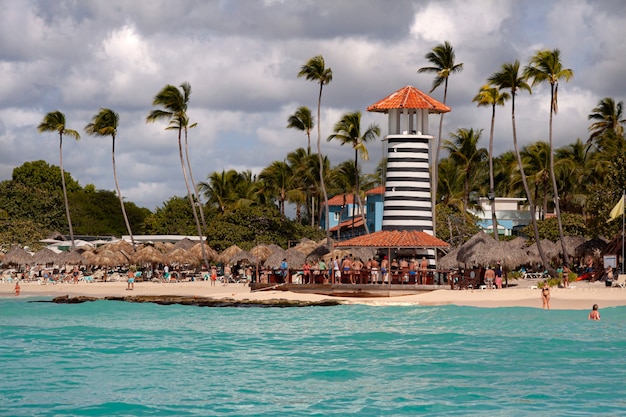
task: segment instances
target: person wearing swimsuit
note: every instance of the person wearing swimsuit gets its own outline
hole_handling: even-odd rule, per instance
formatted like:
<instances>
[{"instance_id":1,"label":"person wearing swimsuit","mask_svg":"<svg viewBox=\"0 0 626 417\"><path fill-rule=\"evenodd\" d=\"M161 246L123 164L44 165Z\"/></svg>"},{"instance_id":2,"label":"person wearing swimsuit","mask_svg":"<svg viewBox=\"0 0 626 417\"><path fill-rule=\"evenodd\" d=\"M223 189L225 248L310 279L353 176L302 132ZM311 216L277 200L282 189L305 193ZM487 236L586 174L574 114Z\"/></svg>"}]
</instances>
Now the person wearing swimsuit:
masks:
<instances>
[{"instance_id":1,"label":"person wearing swimsuit","mask_svg":"<svg viewBox=\"0 0 626 417\"><path fill-rule=\"evenodd\" d=\"M597 321L600 320L600 316L597 303L596 305L595 303L592 308L592 310L589 314L588 319Z\"/></svg>"},{"instance_id":2,"label":"person wearing swimsuit","mask_svg":"<svg viewBox=\"0 0 626 417\"><path fill-rule=\"evenodd\" d=\"M542 292L543 308L546 309L550 309L550 287L546 281L544 284L542 288Z\"/></svg>"}]
</instances>

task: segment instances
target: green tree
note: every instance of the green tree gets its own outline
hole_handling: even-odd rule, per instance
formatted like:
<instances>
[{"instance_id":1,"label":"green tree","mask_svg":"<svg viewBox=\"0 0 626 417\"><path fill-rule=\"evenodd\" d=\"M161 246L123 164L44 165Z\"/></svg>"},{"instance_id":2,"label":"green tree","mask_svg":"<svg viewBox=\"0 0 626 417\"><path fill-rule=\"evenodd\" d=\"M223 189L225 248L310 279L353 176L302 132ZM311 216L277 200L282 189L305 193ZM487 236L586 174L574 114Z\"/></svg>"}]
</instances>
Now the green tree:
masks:
<instances>
[{"instance_id":1,"label":"green tree","mask_svg":"<svg viewBox=\"0 0 626 417\"><path fill-rule=\"evenodd\" d=\"M339 141L342 146L348 144L352 146L354 150L354 167L355 183L354 196L359 205L359 210L365 226L366 233L369 233L362 202L359 191L360 191L358 160L359 153L363 160L369 160L369 155L367 150L366 143L376 139L381 133L379 126L373 123L369 126L365 132L361 133L361 112L357 111L352 113L346 113L334 126L334 133L327 138L328 141L335 140ZM352 226L354 229L354 216L352 216Z\"/></svg>"},{"instance_id":2,"label":"green tree","mask_svg":"<svg viewBox=\"0 0 626 417\"><path fill-rule=\"evenodd\" d=\"M290 165L283 161L274 161L260 172L259 177L263 184L263 187L269 189L270 193L278 197L278 205L280 213L284 218L285 214L285 205L287 198L287 194L291 189L291 183L293 179L293 173Z\"/></svg>"},{"instance_id":3,"label":"green tree","mask_svg":"<svg viewBox=\"0 0 626 417\"><path fill-rule=\"evenodd\" d=\"M197 233L200 239L203 240L203 234L196 208L196 201L194 201L189 184L185 162L183 157L182 136L183 129L186 134L189 121L187 114L187 110L191 92L191 87L188 82L184 82L180 85L180 89L172 85L167 85L154 96L152 105L161 107L161 109L152 110L148 115L146 121L150 123L165 119L169 121L168 130L176 130L178 134L178 140L179 156L180 160L188 196L192 209L197 228ZM204 265L209 265L208 260L204 245L201 246ZM199 207L201 202L197 201Z\"/></svg>"},{"instance_id":4,"label":"green tree","mask_svg":"<svg viewBox=\"0 0 626 417\"><path fill-rule=\"evenodd\" d=\"M74 251L75 245L74 236L70 213L63 167L63 156L62 151L63 135L79 140L81 135L75 130L66 128L66 119L64 114L58 110L49 113L44 116L44 118L37 128L39 133L50 132L56 132L59 136L59 148L60 164L59 166L61 171L63 194L71 242L71 247Z\"/></svg>"},{"instance_id":5,"label":"green tree","mask_svg":"<svg viewBox=\"0 0 626 417\"><path fill-rule=\"evenodd\" d=\"M537 51L524 71L526 78L532 79L532 86L548 82L551 89L550 106L549 129L549 168L554 197L556 215L559 233L565 265L570 265L565 243L561 218L559 194L555 171L554 160L553 134L553 117L558 111L558 84L561 79L568 81L574 74L573 70L563 67L561 60L559 48L552 50L541 50Z\"/></svg>"},{"instance_id":6,"label":"green tree","mask_svg":"<svg viewBox=\"0 0 626 417\"><path fill-rule=\"evenodd\" d=\"M319 173L320 183L325 205L325 225L327 244L331 244L330 236L328 196L326 190L324 178L324 165L323 156L321 150L321 102L323 86L329 84L332 80L333 75L331 67L326 68L324 59L321 54L309 59L301 68L298 77L305 77L306 80L313 81L319 84L320 88L319 91L317 111L317 147L319 163Z\"/></svg>"},{"instance_id":7,"label":"green tree","mask_svg":"<svg viewBox=\"0 0 626 417\"><path fill-rule=\"evenodd\" d=\"M456 73L460 73L463 69L463 63L455 63L455 53L453 48L449 42L445 42L436 46L424 56L431 65L431 66L422 67L418 69L418 73L432 73L436 74L432 87L430 91L431 93L441 85L444 85L443 103L445 106L447 100L448 80L449 76ZM436 205L437 197L437 188L438 182L437 178L438 172L438 166L442 141L442 132L444 113L440 113L440 117L435 157L433 164L432 173L433 177L432 181L433 187L432 194ZM436 231L436 214L433 218L433 227Z\"/></svg>"},{"instance_id":8,"label":"green tree","mask_svg":"<svg viewBox=\"0 0 626 417\"><path fill-rule=\"evenodd\" d=\"M531 213L535 213L535 206L529 189L517 140L517 136L515 118L515 98L519 90L525 90L532 94L531 89L524 77L519 74L520 64L517 59L515 62L502 64L501 71L493 74L489 77L488 82L493 85L497 86L500 90L510 89L512 108L511 113L513 140L514 148L523 185L530 208ZM536 217L531 216L531 221L535 238L537 243L537 247L544 266L548 267L554 277L556 273L555 270L551 267L540 243Z\"/></svg>"},{"instance_id":9,"label":"green tree","mask_svg":"<svg viewBox=\"0 0 626 417\"><path fill-rule=\"evenodd\" d=\"M602 149L607 138L624 137L624 125L626 121L623 114L623 101L616 102L612 97L605 97L599 101L598 105L593 109L591 114L587 118L593 122L589 127L590 136L587 143L596 142L599 149Z\"/></svg>"},{"instance_id":10,"label":"green tree","mask_svg":"<svg viewBox=\"0 0 626 417\"><path fill-rule=\"evenodd\" d=\"M192 209L185 197L175 196L164 202L162 206L156 208L154 213L145 219L146 229L146 233L151 234L169 234L190 235L195 233L195 224Z\"/></svg>"},{"instance_id":11,"label":"green tree","mask_svg":"<svg viewBox=\"0 0 626 417\"><path fill-rule=\"evenodd\" d=\"M311 155L311 130L314 125L314 119L309 108L305 106L300 106L294 114L289 116L288 121L287 128L299 130L305 132L307 139L307 155Z\"/></svg>"},{"instance_id":12,"label":"green tree","mask_svg":"<svg viewBox=\"0 0 626 417\"><path fill-rule=\"evenodd\" d=\"M136 250L136 245L132 231L125 208L122 194L119 185L116 168L115 157L115 143L119 121L119 115L111 109L105 108L101 108L99 112L93 116L91 122L84 127L87 134L100 137L111 136L112 140L112 164L115 184L124 221L132 243L134 252Z\"/></svg>"},{"instance_id":13,"label":"green tree","mask_svg":"<svg viewBox=\"0 0 626 417\"><path fill-rule=\"evenodd\" d=\"M451 158L464 173L463 202L463 210L467 212L470 196L470 192L477 187L470 185L471 175L477 168L481 164L488 158L488 151L484 148L478 148L478 143L481 137L482 129L476 131L472 128L459 128L456 133L450 135L452 140L447 140L443 143L443 147L449 152Z\"/></svg>"},{"instance_id":14,"label":"green tree","mask_svg":"<svg viewBox=\"0 0 626 417\"><path fill-rule=\"evenodd\" d=\"M314 195L319 195L318 190L318 178L316 166L317 166L317 155L312 155L303 148L299 148L287 154L286 160L289 165L292 172L292 190L289 194L289 200L296 204L296 217L299 222L301 217L300 211L300 207L304 202L307 212L306 214L312 227L315 225L313 213L314 209Z\"/></svg>"},{"instance_id":15,"label":"green tree","mask_svg":"<svg viewBox=\"0 0 626 417\"><path fill-rule=\"evenodd\" d=\"M495 122L496 106L504 106L506 101L510 98L509 94L505 92L500 92L498 88L492 86L488 84L482 87L477 95L474 97L472 101L477 103L477 106L490 106L492 110L490 129L490 135L488 152L489 164L489 192L488 197L490 201L491 209L493 233L494 238L497 242L499 239L495 206L495 182L494 177L493 154L494 130Z\"/></svg>"},{"instance_id":16,"label":"green tree","mask_svg":"<svg viewBox=\"0 0 626 417\"><path fill-rule=\"evenodd\" d=\"M521 153L525 173L529 182L529 186L534 190L533 195L533 200L537 203L535 207L537 210L538 202L542 201L540 213L540 219L544 220L548 209L548 202L553 196L550 189L550 176L549 155L550 151L548 142L539 141L522 148ZM536 213L532 212L531 215L534 217Z\"/></svg>"}]
</instances>

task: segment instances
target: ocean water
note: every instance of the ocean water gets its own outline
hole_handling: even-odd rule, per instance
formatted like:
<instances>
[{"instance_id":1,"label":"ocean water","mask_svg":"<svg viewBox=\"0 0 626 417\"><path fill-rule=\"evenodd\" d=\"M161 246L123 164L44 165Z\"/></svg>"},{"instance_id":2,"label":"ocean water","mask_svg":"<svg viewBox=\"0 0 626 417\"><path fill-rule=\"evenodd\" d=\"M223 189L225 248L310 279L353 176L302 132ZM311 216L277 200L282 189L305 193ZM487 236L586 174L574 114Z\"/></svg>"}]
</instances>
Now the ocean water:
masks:
<instances>
[{"instance_id":1,"label":"ocean water","mask_svg":"<svg viewBox=\"0 0 626 417\"><path fill-rule=\"evenodd\" d=\"M602 322L587 321L585 311L549 311L527 308L503 308L485 309L451 306L351 306L291 308L206 308L102 301L73 305L33 303L23 299L0 299L0 416L345 416L613 416L626 415L626 308L601 308Z\"/></svg>"}]
</instances>

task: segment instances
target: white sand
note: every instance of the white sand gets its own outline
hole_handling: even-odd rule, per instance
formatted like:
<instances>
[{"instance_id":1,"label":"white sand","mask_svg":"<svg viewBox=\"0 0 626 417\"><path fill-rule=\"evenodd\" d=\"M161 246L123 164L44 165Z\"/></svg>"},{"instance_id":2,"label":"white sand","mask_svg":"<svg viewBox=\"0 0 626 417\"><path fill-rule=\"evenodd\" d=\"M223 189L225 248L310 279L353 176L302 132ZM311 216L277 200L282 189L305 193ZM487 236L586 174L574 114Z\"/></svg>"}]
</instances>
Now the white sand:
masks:
<instances>
[{"instance_id":1,"label":"white sand","mask_svg":"<svg viewBox=\"0 0 626 417\"><path fill-rule=\"evenodd\" d=\"M21 282L21 297L47 297L51 298L62 295L76 296L81 295L98 297L136 295L182 295L202 297L244 299L254 300L283 299L309 301L317 301L332 298L348 303L384 305L402 304L433 305L453 304L462 306L491 307L519 306L541 308L542 304L540 290L530 288L538 282L529 280L519 280L512 283L513 287L500 290L439 290L414 295L390 297L360 298L332 297L325 295L298 293L283 291L263 291L251 292L249 287L242 284L235 284L211 286L209 282L195 282L161 283L146 282L136 283L133 291L126 290L127 282L119 282L40 285L36 282ZM626 289L606 287L603 282L576 282L573 289L551 288L551 309L564 309L589 310L595 302L602 308L612 306L626 306ZM0 297L15 297L14 291L15 283L0 283Z\"/></svg>"}]
</instances>

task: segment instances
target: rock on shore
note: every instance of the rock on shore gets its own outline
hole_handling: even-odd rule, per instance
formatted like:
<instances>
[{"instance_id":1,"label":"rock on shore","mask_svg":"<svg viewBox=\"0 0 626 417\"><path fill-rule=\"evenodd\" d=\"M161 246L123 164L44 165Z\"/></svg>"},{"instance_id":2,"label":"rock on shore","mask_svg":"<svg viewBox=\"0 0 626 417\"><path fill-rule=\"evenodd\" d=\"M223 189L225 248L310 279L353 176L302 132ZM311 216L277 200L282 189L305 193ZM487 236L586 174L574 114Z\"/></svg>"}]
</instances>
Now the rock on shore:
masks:
<instances>
[{"instance_id":1,"label":"rock on shore","mask_svg":"<svg viewBox=\"0 0 626 417\"><path fill-rule=\"evenodd\" d=\"M187 296L163 295L115 296L98 297L84 296L72 297L65 295L56 297L51 302L59 304L75 304L99 300L120 301L136 303L153 303L163 305L170 305L174 304L185 305L190 305L204 307L277 307L281 308L288 307L333 306L343 304L337 300L304 301L283 299L251 300L247 299L237 300L230 298L226 298L216 299L207 297Z\"/></svg>"}]
</instances>

